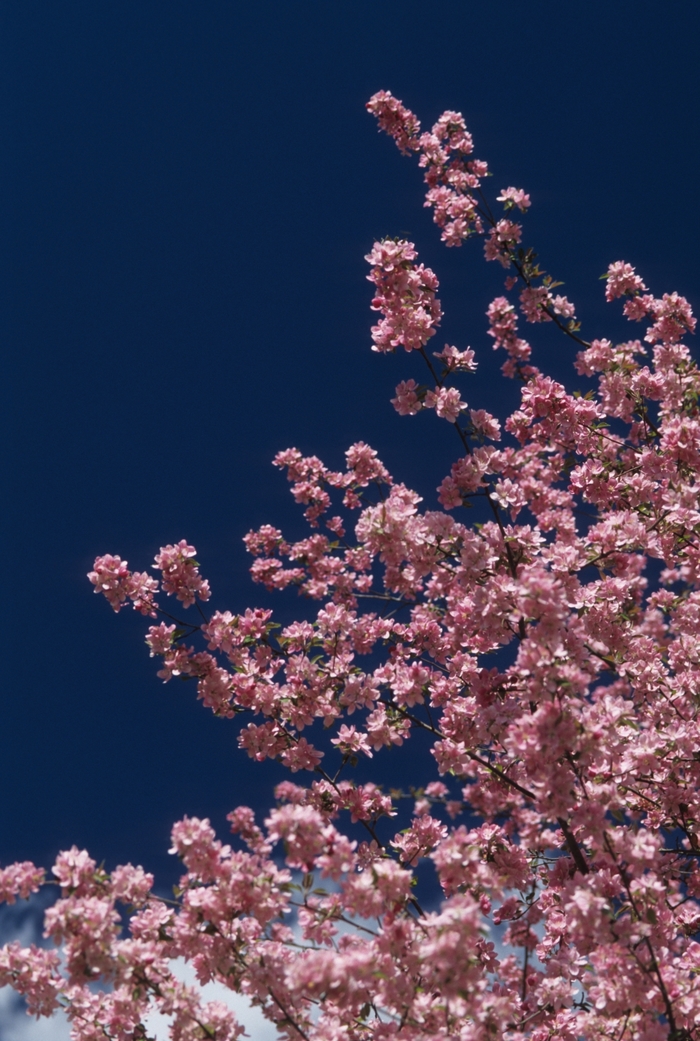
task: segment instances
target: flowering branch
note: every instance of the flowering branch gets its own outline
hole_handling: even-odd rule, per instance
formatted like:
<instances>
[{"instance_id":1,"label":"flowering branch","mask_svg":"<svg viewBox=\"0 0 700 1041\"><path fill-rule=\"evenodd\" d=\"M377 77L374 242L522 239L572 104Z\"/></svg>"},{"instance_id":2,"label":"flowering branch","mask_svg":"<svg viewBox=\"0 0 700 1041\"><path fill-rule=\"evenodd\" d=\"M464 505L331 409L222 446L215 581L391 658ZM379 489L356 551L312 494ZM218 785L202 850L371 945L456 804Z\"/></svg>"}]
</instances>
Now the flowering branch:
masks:
<instances>
[{"instance_id":1,"label":"flowering branch","mask_svg":"<svg viewBox=\"0 0 700 1041\"><path fill-rule=\"evenodd\" d=\"M520 406L502 421L465 401L461 389L478 364L472 348L427 351L442 319L438 280L406 239L384 239L370 250L374 351L419 353L430 381L401 380L392 403L402 417L429 411L456 428L460 454L438 487L439 509L425 509L420 495L392 477L372 447L351 445L340 471L292 448L276 455L311 530L295 543L269 524L245 536L253 580L271 591L295 588L304 599L298 620L281 627L268 609L202 612L212 593L186 540L162 548L155 558L156 579L110 554L98 557L88 579L116 611L129 604L150 620L145 641L164 681L189 677L206 707L237 725L239 747L254 761L275 760L308 782L283 781L262 825L247 806L231 811L232 845L221 843L208 821L185 818L173 827L173 846L184 870L174 901L155 896L152 876L127 864L108 874L77 848L60 855L52 871L61 896L46 913L45 932L63 951L9 944L0 950L0 981L23 994L32 1015L66 1009L76 1041L146 1038L144 1022L154 1010L168 1017L173 1041L233 1041L243 1030L233 1013L176 980L172 964L181 957L193 965L200 983L215 980L259 1006L283 1038L311 1041L431 1041L435 1039L700 1041L700 706L697 681L700 647L700 373L683 339L696 328L689 302L674 292L656 298L629 264L615 261L606 273L606 297L646 331L625 343L581 339L573 305L521 244L528 193L510 186L496 196L505 214L498 218L483 187L488 174L460 113L445 112L428 133L400 101L382 90L367 105L403 153L416 155L427 184L426 200L447 246L483 237L485 257L509 271L504 290L487 308L488 336L505 355L504 375L521 382ZM533 348L518 332L519 317L533 325L550 321L581 347L574 367L585 389L572 393L533 365ZM428 743L434 765L407 792L361 781L353 769L378 757L409 755L415 739ZM25 899L47 883L43 871L26 861L0 870L0 900ZM485 520L468 525L461 508L486 500ZM173 596L196 620L183 622L163 605Z\"/></svg>"}]
</instances>

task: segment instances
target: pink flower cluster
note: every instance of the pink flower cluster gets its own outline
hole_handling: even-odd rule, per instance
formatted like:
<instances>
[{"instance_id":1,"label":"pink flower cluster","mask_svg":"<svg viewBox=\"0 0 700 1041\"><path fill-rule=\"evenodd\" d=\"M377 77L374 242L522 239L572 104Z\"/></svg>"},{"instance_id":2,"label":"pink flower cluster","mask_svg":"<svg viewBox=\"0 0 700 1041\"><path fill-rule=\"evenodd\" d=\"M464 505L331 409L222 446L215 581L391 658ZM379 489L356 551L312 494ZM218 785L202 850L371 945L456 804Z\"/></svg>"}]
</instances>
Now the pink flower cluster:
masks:
<instances>
[{"instance_id":1,"label":"pink flower cluster","mask_svg":"<svg viewBox=\"0 0 700 1041\"><path fill-rule=\"evenodd\" d=\"M648 316L653 317L653 324L647 330L645 341L653 344L657 342L676 343L686 334L694 332L696 325L689 302L677 293L665 294L659 300L646 292L646 286L630 264L620 261L610 265L606 274L606 297L608 301L624 296L629 297L624 306L624 312L630 320L641 320Z\"/></svg>"},{"instance_id":2,"label":"pink flower cluster","mask_svg":"<svg viewBox=\"0 0 700 1041\"><path fill-rule=\"evenodd\" d=\"M103 593L116 613L129 599L135 608L143 614L155 616L155 606L154 595L158 588L158 583L144 572L132 572L128 570L128 561L122 561L120 557L107 554L95 559L94 570L88 574L89 581L95 586L95 593Z\"/></svg>"},{"instance_id":3,"label":"pink flower cluster","mask_svg":"<svg viewBox=\"0 0 700 1041\"><path fill-rule=\"evenodd\" d=\"M482 181L488 174L487 164L479 160L466 158L473 153L473 142L461 113L450 111L443 113L430 132L420 133L420 123L413 113L387 91L380 91L371 98L366 107L377 118L380 128L392 137L403 154L416 153L428 187L424 206L434 209L434 220L442 230L442 240L449 246L458 246L474 234L487 234L484 249L486 260L496 260L506 269L515 268L517 274L506 279L506 289L511 290L520 278L524 284L520 297L520 310L529 322L554 321L570 332L576 332L575 307L567 298L550 291L558 285L538 267L535 252L521 248L522 226L508 218L495 219L483 198ZM517 208L523 214L531 205L530 196L524 190L510 186L502 190L498 198L507 214ZM618 264L608 286L608 294L628 291L617 286L626 286L624 264ZM389 301L389 313L383 322L391 335L393 316L398 314L398 308ZM389 339L376 349L392 349L396 344ZM375 264L371 255L365 259ZM381 326L372 331L377 334Z\"/></svg>"},{"instance_id":4,"label":"pink flower cluster","mask_svg":"<svg viewBox=\"0 0 700 1041\"><path fill-rule=\"evenodd\" d=\"M521 212L525 212L529 208L531 204L530 196L521 189L517 189L512 186L502 190L501 194L497 197L497 201L502 202L506 211L517 207Z\"/></svg>"},{"instance_id":5,"label":"pink flower cluster","mask_svg":"<svg viewBox=\"0 0 700 1041\"><path fill-rule=\"evenodd\" d=\"M398 346L403 346L406 351L420 350L435 333L443 313L436 295L438 281L433 272L422 264L417 266L413 262L417 255L413 244L404 240L385 240L375 243L372 252L365 258L373 267L368 279L376 286L376 294L372 302L372 309L381 311L385 317L372 329L373 349L382 352L392 351Z\"/></svg>"},{"instance_id":6,"label":"pink flower cluster","mask_svg":"<svg viewBox=\"0 0 700 1041\"><path fill-rule=\"evenodd\" d=\"M487 313L489 324L488 335L494 339L494 349L504 348L509 357L502 367L503 374L511 378L518 376L524 379L534 376L538 371L535 367L529 364L532 351L530 344L517 335L517 317L514 306L504 297L497 297L490 304Z\"/></svg>"},{"instance_id":7,"label":"pink flower cluster","mask_svg":"<svg viewBox=\"0 0 700 1041\"><path fill-rule=\"evenodd\" d=\"M520 242L522 233L522 226L507 219L501 219L490 229L484 248L485 257L487 261L498 260L504 268L508 268L511 264L511 258L516 246Z\"/></svg>"},{"instance_id":8,"label":"pink flower cluster","mask_svg":"<svg viewBox=\"0 0 700 1041\"><path fill-rule=\"evenodd\" d=\"M488 171L487 164L477 159L469 159L473 151L473 142L460 113L448 111L441 116L429 132L420 133L420 124L414 114L388 92L380 91L369 100L367 108L378 120L380 128L392 136L403 153L418 152L420 166L425 170L425 180L428 186L425 205L433 209L435 222L442 230L442 240L449 246L459 246L470 235L483 232L483 223L475 195ZM523 193L519 198L519 205L526 197ZM508 202L513 205L509 195Z\"/></svg>"},{"instance_id":9,"label":"pink flower cluster","mask_svg":"<svg viewBox=\"0 0 700 1041\"><path fill-rule=\"evenodd\" d=\"M162 572L162 587L167 594L176 596L182 603L184 607L189 607L198 599L202 601L208 600L210 596L209 583L201 578L195 558L196 550L182 539L178 544L164 547L156 556L154 566Z\"/></svg>"},{"instance_id":10,"label":"pink flower cluster","mask_svg":"<svg viewBox=\"0 0 700 1041\"><path fill-rule=\"evenodd\" d=\"M93 571L88 574L88 578L95 587L95 593L103 593L116 613L130 600L134 608L144 615L155 617L159 608L155 598L160 585L145 572L133 572L128 569L128 563L117 556L107 554L96 558ZM162 588L169 595L174 595L187 607L191 606L197 598L204 601L210 598L209 584L199 575L194 548L182 540L178 544L162 547L156 556L153 567L162 571Z\"/></svg>"},{"instance_id":11,"label":"pink flower cluster","mask_svg":"<svg viewBox=\"0 0 700 1041\"><path fill-rule=\"evenodd\" d=\"M37 892L44 880L45 870L36 868L33 863L27 861L16 863L0 870L0 903L14 903L18 896L26 900L31 894Z\"/></svg>"},{"instance_id":12,"label":"pink flower cluster","mask_svg":"<svg viewBox=\"0 0 700 1041\"><path fill-rule=\"evenodd\" d=\"M228 1007L207 1002L172 976L173 959L190 961L201 984L215 981L249 998L289 1041L555 1041L700 1041L700 507L700 372L682 338L696 326L689 303L675 293L654 298L629 264L612 264L607 276L607 299L623 298L626 317L651 323L642 341L581 340L571 305L540 272L507 221L492 225L495 260L508 257L523 281L519 309L533 322L549 320L579 344L575 372L588 384L575 393L531 364L531 346L518 336L516 305L498 295L488 308L489 336L507 355L504 373L522 380L519 406L502 422L482 408L467 408L456 381L475 370L474 351L444 347L439 373L424 348L440 319L435 280L406 241L378 243L369 257L383 323L374 329L376 349L418 351L430 374L426 385L409 376L398 384L393 405L403 415L434 408L458 433L459 453L439 487L439 508L426 508L419 494L392 478L374 450L362 442L352 445L340 472L292 448L275 457L311 527L307 537L293 542L269 524L245 536L253 579L273 591L296 585L305 600L299 619L280 627L268 608L213 612L207 621L151 623L146 640L164 678L193 677L200 697L218 716L237 718L239 746L254 760L274 759L308 782L278 784L275 806L260 826L247 806L229 814L236 847L218 841L208 820L185 818L173 828L173 850L185 867L175 901L156 897L151 876L127 864L108 874L77 848L60 855L52 871L61 895L45 916L45 930L62 952L10 944L0 950L0 983L13 985L37 1016L65 1007L76 1041L130 1041L147 1036L144 1022L153 1010L168 1016L174 1041L230 1041L242 1031ZM382 92L369 106L403 151L419 153L431 187L465 198L472 189L471 140L458 113L447 112L427 136L403 104ZM98 559L89 580L116 610L129 601L142 613L158 616L157 584L109 554ZM185 541L158 553L163 589L188 607L211 594ZM352 771L413 750L419 734L431 749L433 769L412 758L416 785L387 791ZM26 861L0 870L0 899L26 898L42 884L43 873ZM530 205L524 191L506 188L498 198L508 211ZM445 898L438 907L425 886L425 868L431 868Z\"/></svg>"}]
</instances>

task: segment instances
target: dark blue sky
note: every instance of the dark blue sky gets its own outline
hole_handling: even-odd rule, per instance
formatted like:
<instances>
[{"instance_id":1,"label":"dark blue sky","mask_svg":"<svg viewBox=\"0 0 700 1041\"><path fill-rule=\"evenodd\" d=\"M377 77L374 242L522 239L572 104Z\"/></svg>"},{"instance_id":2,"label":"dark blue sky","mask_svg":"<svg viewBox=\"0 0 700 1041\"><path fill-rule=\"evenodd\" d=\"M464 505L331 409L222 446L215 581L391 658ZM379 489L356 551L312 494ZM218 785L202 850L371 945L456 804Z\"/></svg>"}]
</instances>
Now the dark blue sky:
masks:
<instances>
[{"instance_id":1,"label":"dark blue sky","mask_svg":"<svg viewBox=\"0 0 700 1041\"><path fill-rule=\"evenodd\" d=\"M0 863L26 857L45 862L74 841L111 865L132 858L171 880L175 867L166 856L170 823L184 813L210 816L220 828L226 811L239 802L267 806L274 769L255 766L235 747L235 726L218 721L196 703L192 685L161 684L143 646L143 620L132 614L115 617L84 577L97 553L114 552L145 569L160 545L185 537L195 544L217 606L235 611L270 599L249 581L241 536L266 521L303 533L284 478L268 465L276 451L293 444L339 466L345 447L361 438L374 446L395 475L430 498L457 450L444 425L427 416L401 420L387 402L397 381L418 374L409 357L383 358L369 352L370 296L363 257L375 237L406 232L441 278L445 340L478 350L482 369L466 392L471 404L503 412L512 401L513 386L500 384L483 313L503 282L501 269L483 263L480 243L447 252L423 209L420 173L376 128L363 105L377 88L391 89L429 125L445 107L462 110L499 188L513 183L532 193L525 237L578 306L586 336L631 334L604 304L599 276L614 259L630 260L656 293L676 289L700 305L698 5L682 2L445 2L338 0L281 2L8 0L0 13L2 274L4 638L7 655L0 702ZM542 328L534 337L538 361L572 382L571 347Z\"/></svg>"}]
</instances>

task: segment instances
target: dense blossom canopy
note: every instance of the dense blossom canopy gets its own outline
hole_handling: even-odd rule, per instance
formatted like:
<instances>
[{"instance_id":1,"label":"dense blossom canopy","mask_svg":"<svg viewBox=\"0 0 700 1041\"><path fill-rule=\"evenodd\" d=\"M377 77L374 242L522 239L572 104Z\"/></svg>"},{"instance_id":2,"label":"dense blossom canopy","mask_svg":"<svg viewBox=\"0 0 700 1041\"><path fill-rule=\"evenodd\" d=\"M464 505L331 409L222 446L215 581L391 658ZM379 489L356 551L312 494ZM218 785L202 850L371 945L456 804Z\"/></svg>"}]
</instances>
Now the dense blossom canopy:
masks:
<instances>
[{"instance_id":1,"label":"dense blossom canopy","mask_svg":"<svg viewBox=\"0 0 700 1041\"><path fill-rule=\"evenodd\" d=\"M489 337L505 357L503 372L522 383L520 407L503 422L462 397L478 359L469 347L428 350L442 320L437 278L404 239L376 242L367 257L378 320L372 331L374 351L418 353L429 383L401 380L392 404L403 417L431 408L457 431L459 455L439 486L440 509L423 510L420 495L393 479L369 445L353 444L340 472L291 448L276 456L311 527L308 537L294 543L269 524L246 536L253 580L274 591L295 585L314 609L282 628L269 610L201 612L211 593L188 542L163 547L154 562L161 579L133 571L117 556L99 556L89 579L117 612L129 603L151 621L146 640L164 678L193 677L205 706L238 722L239 745L253 760L276 759L296 776L276 787L276 806L261 823L246 806L230 812L234 846L221 843L207 820L185 819L174 825L172 843L184 869L175 901L158 897L151 876L128 864L108 873L76 847L60 855L52 872L61 896L46 913L45 930L61 950L9 944L0 951L0 983L14 985L37 1016L65 1007L76 1041L145 1039L150 1010L166 1014L174 1041L231 1041L243 1031L228 1006L206 1001L172 972L175 959L191 961L201 985L213 980L249 997L290 1041L596 1040L700 1039L700 508L700 374L682 340L695 326L688 301L674 293L655 298L628 263L610 264L605 292L641 330L630 341L583 340L573 305L521 244L529 195L511 185L496 196L504 216L495 216L482 187L488 172L459 113L444 112L430 132L390 93L380 91L367 106L404 154L416 155L427 185L426 199L447 246L481 235L486 258L506 268L505 292L488 306ZM353 780L353 767L411 741L420 732L431 745L434 769L405 792ZM553 323L578 346L576 372L588 391L573 393L539 370L518 320ZM44 883L44 872L25 862L0 870L0 899L26 898ZM444 900L423 899L415 869L431 862ZM193 621L180 621L162 594L200 612ZM396 812L411 798L412 822L396 831ZM479 524L463 508L478 505Z\"/></svg>"}]
</instances>

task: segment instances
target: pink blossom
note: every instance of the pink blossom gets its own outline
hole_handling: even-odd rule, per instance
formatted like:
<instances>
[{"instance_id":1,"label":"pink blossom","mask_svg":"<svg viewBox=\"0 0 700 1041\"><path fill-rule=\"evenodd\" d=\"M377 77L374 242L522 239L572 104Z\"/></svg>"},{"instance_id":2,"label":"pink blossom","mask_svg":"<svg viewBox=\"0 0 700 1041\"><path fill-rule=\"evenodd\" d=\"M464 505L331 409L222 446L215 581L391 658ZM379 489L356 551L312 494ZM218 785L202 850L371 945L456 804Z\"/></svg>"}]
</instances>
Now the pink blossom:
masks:
<instances>
[{"instance_id":1,"label":"pink blossom","mask_svg":"<svg viewBox=\"0 0 700 1041\"><path fill-rule=\"evenodd\" d=\"M33 893L38 891L44 879L45 871L40 868L36 868L33 863L27 861L16 863L0 870L0 903L14 903L17 896L26 899Z\"/></svg>"},{"instance_id":2,"label":"pink blossom","mask_svg":"<svg viewBox=\"0 0 700 1041\"><path fill-rule=\"evenodd\" d=\"M469 413L470 419L475 431L482 436L494 440L500 440L501 436L500 429L500 423L494 416L482 409L475 410L470 408Z\"/></svg>"},{"instance_id":3,"label":"pink blossom","mask_svg":"<svg viewBox=\"0 0 700 1041\"><path fill-rule=\"evenodd\" d=\"M497 200L504 203L504 208L507 210L516 207L523 212L531 206L530 196L521 189L511 187L501 190L501 195L497 196Z\"/></svg>"},{"instance_id":4,"label":"pink blossom","mask_svg":"<svg viewBox=\"0 0 700 1041\"><path fill-rule=\"evenodd\" d=\"M58 953L41 949L32 944L28 949L21 949L18 943L12 943L0 949L0 987L10 985L25 998L29 1014L49 1016L59 1007L58 998L62 981L58 971L60 960Z\"/></svg>"},{"instance_id":5,"label":"pink blossom","mask_svg":"<svg viewBox=\"0 0 700 1041\"><path fill-rule=\"evenodd\" d=\"M683 297L676 293L662 295L662 300L655 300L651 308L652 314L655 320L645 336L645 341L651 343L658 341L666 343L677 343L686 332L693 333L696 325L689 302Z\"/></svg>"},{"instance_id":6,"label":"pink blossom","mask_svg":"<svg viewBox=\"0 0 700 1041\"><path fill-rule=\"evenodd\" d=\"M392 136L403 153L418 152L419 160L428 187L425 205L434 208L434 220L442 230L442 240L449 246L459 246L470 235L484 231L476 199L472 193L480 187L481 180L489 174L485 161L469 157L473 154L473 141L461 113L448 110L441 115L430 131L419 135L419 124L414 115L387 92L380 92L368 104L368 110L378 118L380 127ZM524 194L519 201L524 203Z\"/></svg>"},{"instance_id":7,"label":"pink blossom","mask_svg":"<svg viewBox=\"0 0 700 1041\"><path fill-rule=\"evenodd\" d=\"M154 596L159 584L145 573L133 572L129 571L126 561L122 561L120 557L107 554L96 558L93 571L88 574L88 578L95 587L95 593L102 592L117 613L128 599L132 600L134 608L144 615L156 616Z\"/></svg>"},{"instance_id":8,"label":"pink blossom","mask_svg":"<svg viewBox=\"0 0 700 1041\"><path fill-rule=\"evenodd\" d=\"M146 903L153 885L154 879L153 875L145 872L140 866L136 868L128 864L116 868L111 875L113 893L116 898L134 906L141 906Z\"/></svg>"},{"instance_id":9,"label":"pink blossom","mask_svg":"<svg viewBox=\"0 0 700 1041\"><path fill-rule=\"evenodd\" d=\"M520 225L505 219L500 219L490 231L484 246L485 257L487 261L498 260L506 268L510 267L513 252L517 244L521 241L522 229Z\"/></svg>"},{"instance_id":10,"label":"pink blossom","mask_svg":"<svg viewBox=\"0 0 700 1041\"><path fill-rule=\"evenodd\" d=\"M91 892L94 886L94 875L96 864L85 850L78 850L75 845L69 851L61 852L58 856L52 871L63 890L74 892L82 894Z\"/></svg>"},{"instance_id":11,"label":"pink blossom","mask_svg":"<svg viewBox=\"0 0 700 1041\"><path fill-rule=\"evenodd\" d=\"M316 857L323 851L328 837L334 833L335 829L328 830L320 814L310 806L287 805L273 811L266 821L269 839L273 842L282 839L286 849L286 859L288 866L310 870Z\"/></svg>"},{"instance_id":12,"label":"pink blossom","mask_svg":"<svg viewBox=\"0 0 700 1041\"><path fill-rule=\"evenodd\" d=\"M300 770L314 770L322 760L324 753L319 751L304 738L302 737L293 745L281 752L280 757L281 762L293 772Z\"/></svg>"},{"instance_id":13,"label":"pink blossom","mask_svg":"<svg viewBox=\"0 0 700 1041\"><path fill-rule=\"evenodd\" d=\"M557 314L565 318L573 318L575 315L575 306L564 296L557 294L551 298L551 307L555 314Z\"/></svg>"},{"instance_id":14,"label":"pink blossom","mask_svg":"<svg viewBox=\"0 0 700 1041\"><path fill-rule=\"evenodd\" d=\"M531 346L517 335L517 317L514 306L504 297L497 297L490 303L487 313L489 320L489 326L488 335L494 339L494 349L504 348L510 357L503 367L503 373L511 378L519 372L524 377L535 374L537 370L529 364L531 353Z\"/></svg>"},{"instance_id":15,"label":"pink blossom","mask_svg":"<svg viewBox=\"0 0 700 1041\"><path fill-rule=\"evenodd\" d=\"M425 856L433 848L438 841L446 836L447 830L445 826L427 814L421 814L404 834L394 839L390 845L399 850L401 862L414 864L420 856Z\"/></svg>"},{"instance_id":16,"label":"pink blossom","mask_svg":"<svg viewBox=\"0 0 700 1041\"><path fill-rule=\"evenodd\" d=\"M405 154L417 149L418 145L417 139L420 129L420 124L413 113L387 91L378 91L370 100L366 106L369 112L377 117L380 129L384 131L394 138L400 150Z\"/></svg>"},{"instance_id":17,"label":"pink blossom","mask_svg":"<svg viewBox=\"0 0 700 1041\"><path fill-rule=\"evenodd\" d=\"M88 578L95 587L95 593L103 592L113 609L118 612L128 595L127 590L131 573L128 569L126 561L122 561L120 557L107 554L101 557L96 558L93 571L88 574Z\"/></svg>"},{"instance_id":18,"label":"pink blossom","mask_svg":"<svg viewBox=\"0 0 700 1041\"><path fill-rule=\"evenodd\" d=\"M384 483L391 483L391 479L386 469L379 459L375 450L363 442L358 442L346 451L346 462L348 474L352 475L353 483L365 488L371 481L380 481Z\"/></svg>"},{"instance_id":19,"label":"pink blossom","mask_svg":"<svg viewBox=\"0 0 700 1041\"><path fill-rule=\"evenodd\" d=\"M470 348L460 352L456 347L446 344L444 348L441 352L434 352L434 356L442 361L447 371L451 372L456 371L476 372L477 364L475 360L475 352Z\"/></svg>"},{"instance_id":20,"label":"pink blossom","mask_svg":"<svg viewBox=\"0 0 700 1041\"><path fill-rule=\"evenodd\" d=\"M611 301L623 295L635 295L645 292L647 288L641 278L635 273L635 269L630 265L622 261L618 261L609 265L606 276L606 300Z\"/></svg>"},{"instance_id":21,"label":"pink blossom","mask_svg":"<svg viewBox=\"0 0 700 1041\"><path fill-rule=\"evenodd\" d=\"M162 585L167 594L174 595L187 607L194 603L195 597L206 602L210 596L209 583L199 575L198 565L195 559L196 549L182 540L178 544L162 547L155 559L154 567L162 571Z\"/></svg>"},{"instance_id":22,"label":"pink blossom","mask_svg":"<svg viewBox=\"0 0 700 1041\"><path fill-rule=\"evenodd\" d=\"M365 258L373 268L368 278L377 288L371 307L383 313L382 321L372 328L373 349L382 352L393 351L399 344L407 351L421 349L435 333L441 321L442 311L436 295L438 281L431 269L413 263L417 256L414 245L404 240L393 241L388 239L374 244L373 250Z\"/></svg>"},{"instance_id":23,"label":"pink blossom","mask_svg":"<svg viewBox=\"0 0 700 1041\"><path fill-rule=\"evenodd\" d=\"M421 409L422 405L416 393L417 383L412 379L407 381L403 381L396 386L396 397L391 400L397 412L401 415L412 415L417 413Z\"/></svg>"},{"instance_id":24,"label":"pink blossom","mask_svg":"<svg viewBox=\"0 0 700 1041\"><path fill-rule=\"evenodd\" d=\"M346 755L350 755L361 752L371 758L373 753L372 753L368 736L360 731L354 726L348 726L344 724L339 729L336 737L330 740Z\"/></svg>"},{"instance_id":25,"label":"pink blossom","mask_svg":"<svg viewBox=\"0 0 700 1041\"><path fill-rule=\"evenodd\" d=\"M549 292L544 286L536 287L527 286L520 292L520 302L521 310L527 321L535 323L551 321L551 317L547 313L546 309L550 304L551 297Z\"/></svg>"},{"instance_id":26,"label":"pink blossom","mask_svg":"<svg viewBox=\"0 0 700 1041\"><path fill-rule=\"evenodd\" d=\"M428 391L425 396L425 408L435 408L438 417L446 419L451 423L455 423L460 414L467 406L462 400L459 391L455 388L436 387L435 391Z\"/></svg>"},{"instance_id":27,"label":"pink blossom","mask_svg":"<svg viewBox=\"0 0 700 1041\"><path fill-rule=\"evenodd\" d=\"M161 623L157 626L153 626L149 627L148 634L146 642L150 649L150 653L151 657L158 655L165 655L171 649L176 629L175 624L169 625Z\"/></svg>"}]
</instances>

